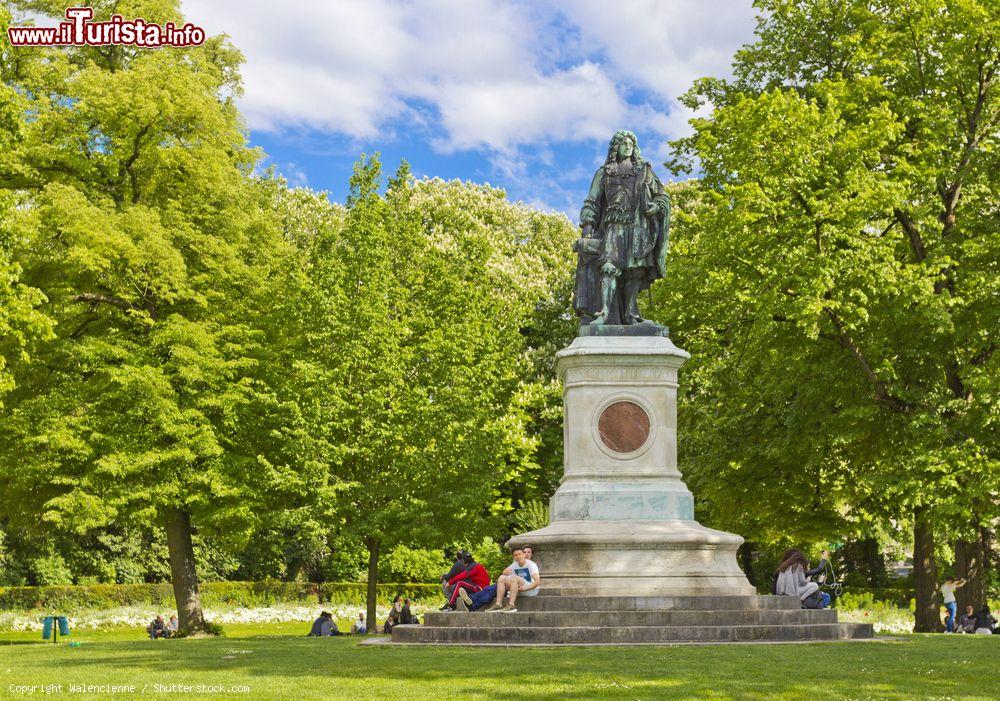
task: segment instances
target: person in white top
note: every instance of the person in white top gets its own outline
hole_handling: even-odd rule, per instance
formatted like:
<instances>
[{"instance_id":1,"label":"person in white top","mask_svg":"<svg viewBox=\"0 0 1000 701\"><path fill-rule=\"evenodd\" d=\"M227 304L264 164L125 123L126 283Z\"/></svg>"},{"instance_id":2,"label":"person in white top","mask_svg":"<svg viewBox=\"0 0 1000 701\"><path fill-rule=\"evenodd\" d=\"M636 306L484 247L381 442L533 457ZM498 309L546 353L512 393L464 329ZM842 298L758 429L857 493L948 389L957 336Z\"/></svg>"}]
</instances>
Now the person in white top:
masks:
<instances>
[{"instance_id":1,"label":"person in white top","mask_svg":"<svg viewBox=\"0 0 1000 701\"><path fill-rule=\"evenodd\" d=\"M946 633L952 633L954 630L955 617L957 612L957 605L954 591L961 587L966 583L966 579L960 579L948 578L940 587L943 597L943 602L947 610L948 614L945 621L946 627Z\"/></svg>"},{"instance_id":2,"label":"person in white top","mask_svg":"<svg viewBox=\"0 0 1000 701\"><path fill-rule=\"evenodd\" d=\"M523 596L533 596L537 595L541 580L538 567L534 562L528 559L522 548L515 548L513 552L514 561L503 572L496 582L497 592L497 600L487 611L517 612L516 601L519 594ZM503 600L505 595L509 595L509 602L504 606Z\"/></svg>"}]
</instances>

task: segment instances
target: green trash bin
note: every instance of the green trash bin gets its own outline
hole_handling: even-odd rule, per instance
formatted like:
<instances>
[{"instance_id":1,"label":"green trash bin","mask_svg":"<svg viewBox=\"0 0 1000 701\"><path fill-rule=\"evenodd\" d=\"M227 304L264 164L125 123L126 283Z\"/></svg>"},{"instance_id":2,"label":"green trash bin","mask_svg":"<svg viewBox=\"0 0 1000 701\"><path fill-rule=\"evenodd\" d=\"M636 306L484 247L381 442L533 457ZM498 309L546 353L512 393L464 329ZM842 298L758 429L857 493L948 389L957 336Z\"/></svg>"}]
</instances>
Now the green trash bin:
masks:
<instances>
[{"instance_id":1,"label":"green trash bin","mask_svg":"<svg viewBox=\"0 0 1000 701\"><path fill-rule=\"evenodd\" d=\"M44 640L49 640L52 636L53 632L54 620L55 617L51 616L46 616L43 620L43 625L42 636Z\"/></svg>"},{"instance_id":2,"label":"green trash bin","mask_svg":"<svg viewBox=\"0 0 1000 701\"><path fill-rule=\"evenodd\" d=\"M69 623L67 617L63 616L57 616L58 629L60 636L66 636L70 635Z\"/></svg>"}]
</instances>

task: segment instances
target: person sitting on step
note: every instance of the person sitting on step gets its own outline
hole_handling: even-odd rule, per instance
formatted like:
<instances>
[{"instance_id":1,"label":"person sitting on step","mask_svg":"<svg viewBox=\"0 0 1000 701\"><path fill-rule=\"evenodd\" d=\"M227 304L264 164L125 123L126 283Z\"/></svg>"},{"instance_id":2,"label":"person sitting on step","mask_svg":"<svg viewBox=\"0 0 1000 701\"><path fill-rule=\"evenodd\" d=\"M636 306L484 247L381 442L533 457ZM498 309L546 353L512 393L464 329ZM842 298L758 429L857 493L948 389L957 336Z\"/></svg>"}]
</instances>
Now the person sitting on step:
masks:
<instances>
[{"instance_id":1,"label":"person sitting on step","mask_svg":"<svg viewBox=\"0 0 1000 701\"><path fill-rule=\"evenodd\" d=\"M447 584L454 585L454 590L445 608L452 610L456 610L456 602L464 592L463 603L468 604L470 595L478 592L491 584L490 576L484 567L475 561L471 553L465 553L466 571L460 573L451 579Z\"/></svg>"},{"instance_id":2,"label":"person sitting on step","mask_svg":"<svg viewBox=\"0 0 1000 701\"><path fill-rule=\"evenodd\" d=\"M817 568L809 569L809 563L805 556L800 550L792 548L787 550L783 555L776 577L774 593L780 595L790 595L799 597L801 608L826 608L830 603L830 597L828 593L819 591L819 585L808 580L809 577L823 573L829 558L829 553L825 549L822 553L821 562Z\"/></svg>"},{"instance_id":3,"label":"person sitting on step","mask_svg":"<svg viewBox=\"0 0 1000 701\"><path fill-rule=\"evenodd\" d=\"M498 610L504 612L516 612L516 601L519 595L528 597L537 596L541 582L538 565L527 558L523 549L519 547L513 550L513 563L507 567L497 581L497 596L496 601L487 611ZM509 600L505 605L503 601L505 594L509 596Z\"/></svg>"},{"instance_id":4,"label":"person sitting on step","mask_svg":"<svg viewBox=\"0 0 1000 701\"><path fill-rule=\"evenodd\" d=\"M454 586L449 584L450 580L460 573L466 571L467 567L465 561L465 552L462 548L456 551L454 564L449 571L441 576L442 592L449 602L454 591ZM446 610L451 608L447 602L441 610Z\"/></svg>"}]
</instances>

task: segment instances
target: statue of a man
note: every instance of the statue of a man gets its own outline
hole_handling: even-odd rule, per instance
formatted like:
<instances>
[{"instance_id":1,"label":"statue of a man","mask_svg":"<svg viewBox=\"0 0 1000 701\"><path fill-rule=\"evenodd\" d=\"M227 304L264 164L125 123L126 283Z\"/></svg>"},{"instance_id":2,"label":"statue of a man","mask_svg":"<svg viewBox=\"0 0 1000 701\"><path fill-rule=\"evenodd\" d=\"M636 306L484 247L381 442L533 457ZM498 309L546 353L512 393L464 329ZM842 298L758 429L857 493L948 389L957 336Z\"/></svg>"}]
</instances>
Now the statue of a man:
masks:
<instances>
[{"instance_id":1,"label":"statue of a man","mask_svg":"<svg viewBox=\"0 0 1000 701\"><path fill-rule=\"evenodd\" d=\"M575 245L579 258L576 281L574 307L583 325L633 325L646 323L639 313L637 302L639 294L664 275L671 204L669 197L648 161L642 158L635 134L629 131L617 131L611 140L606 161L596 173L580 215L583 234Z\"/></svg>"}]
</instances>

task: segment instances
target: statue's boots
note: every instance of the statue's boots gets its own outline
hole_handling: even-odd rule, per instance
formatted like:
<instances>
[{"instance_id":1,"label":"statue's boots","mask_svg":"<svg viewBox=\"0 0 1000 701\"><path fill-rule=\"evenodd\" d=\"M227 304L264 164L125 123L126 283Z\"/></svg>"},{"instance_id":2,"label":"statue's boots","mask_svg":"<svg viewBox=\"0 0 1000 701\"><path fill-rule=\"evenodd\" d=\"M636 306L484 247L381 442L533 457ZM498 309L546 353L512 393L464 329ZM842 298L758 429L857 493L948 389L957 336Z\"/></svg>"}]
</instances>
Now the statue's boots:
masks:
<instances>
[{"instance_id":1,"label":"statue's boots","mask_svg":"<svg viewBox=\"0 0 1000 701\"><path fill-rule=\"evenodd\" d=\"M625 282L625 288L627 303L627 315L624 323L631 324L639 324L645 321L638 309L637 299L643 288L643 279L631 278Z\"/></svg>"}]
</instances>

